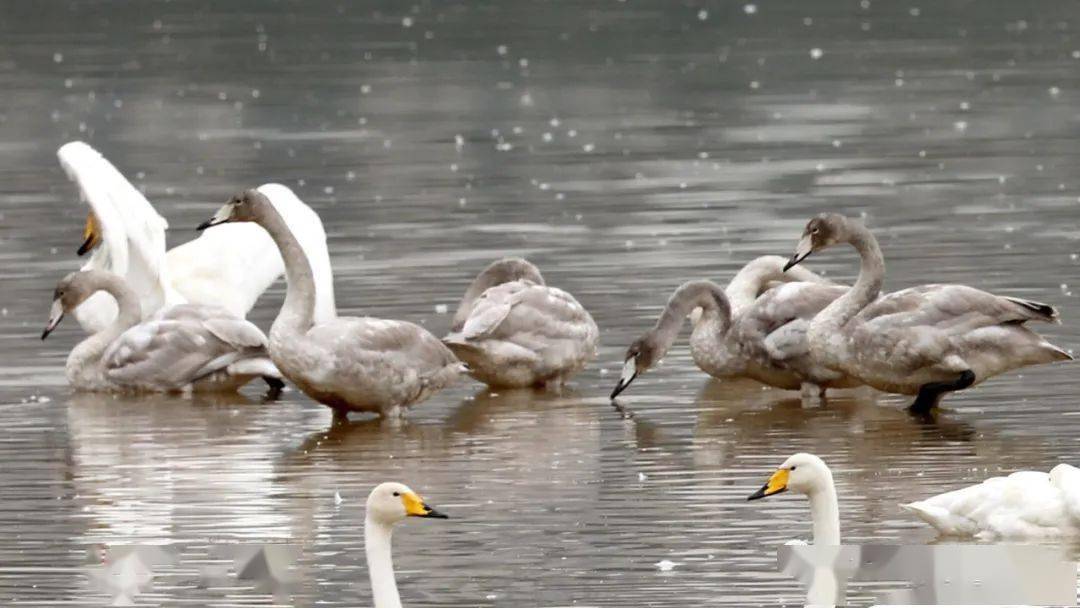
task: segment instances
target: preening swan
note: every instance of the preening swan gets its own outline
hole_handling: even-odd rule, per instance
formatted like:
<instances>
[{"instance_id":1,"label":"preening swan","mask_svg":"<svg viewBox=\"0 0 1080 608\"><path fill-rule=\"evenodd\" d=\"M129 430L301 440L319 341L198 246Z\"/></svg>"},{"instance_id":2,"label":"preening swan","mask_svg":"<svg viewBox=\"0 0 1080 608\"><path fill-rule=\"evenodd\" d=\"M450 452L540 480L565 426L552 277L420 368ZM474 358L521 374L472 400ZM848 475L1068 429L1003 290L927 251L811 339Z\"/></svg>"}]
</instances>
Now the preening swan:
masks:
<instances>
[{"instance_id":1,"label":"preening swan","mask_svg":"<svg viewBox=\"0 0 1080 608\"><path fill-rule=\"evenodd\" d=\"M269 334L269 354L282 374L312 398L332 408L337 417L351 411L374 412L384 416L401 414L403 407L420 401L456 381L464 371L464 366L445 345L424 328L408 322L367 317L337 317L321 320L316 317L317 283L309 259L289 224L262 191L249 190L235 196L210 219L199 226L200 230L228 222L254 222L266 230L277 245L285 262L287 283L286 298Z\"/></svg>"},{"instance_id":2,"label":"preening swan","mask_svg":"<svg viewBox=\"0 0 1080 608\"><path fill-rule=\"evenodd\" d=\"M492 387L524 387L542 385L560 385L583 368L595 355L599 330L592 317L570 293L547 285L536 266L521 258L505 258L492 263L479 274L467 290L455 314L451 333L442 340L468 366L470 375Z\"/></svg>"},{"instance_id":3,"label":"preening swan","mask_svg":"<svg viewBox=\"0 0 1080 608\"><path fill-rule=\"evenodd\" d=\"M68 177L77 183L81 196L90 206L79 255L91 254L82 270L105 270L121 276L137 296L143 320L166 306L186 303L219 306L242 318L248 313L258 298L284 272L284 264L271 238L257 226L237 225L209 233L166 252L165 231L168 225L147 200L109 161L87 144L76 141L64 145L58 151L58 158ZM259 187L293 228L311 259L321 290L331 290L325 298L321 293L316 316L324 319L334 316L332 288L323 227L317 215L284 186L269 184ZM106 293L100 292L85 302L73 312L81 326L90 332L104 330L117 316L117 303Z\"/></svg>"},{"instance_id":4,"label":"preening swan","mask_svg":"<svg viewBox=\"0 0 1080 608\"><path fill-rule=\"evenodd\" d=\"M71 352L66 363L66 374L71 385L79 390L128 392L217 391L235 390L255 377L263 376L274 388L280 388L280 375L266 353L266 338L256 326L220 308L187 304L166 308L151 319L143 321L138 295L117 275L102 270L88 270L69 274L59 282L56 288L48 322L42 334L43 340L56 328L65 314L72 311L98 291L106 291L118 304L118 314L110 325L81 342Z\"/></svg>"},{"instance_id":5,"label":"preening swan","mask_svg":"<svg viewBox=\"0 0 1080 608\"><path fill-rule=\"evenodd\" d=\"M1035 471L1021 471L1002 477L991 478L979 484L941 494L930 498L901 506L932 526L945 536L971 536L984 540L1011 539L1056 539L1080 535L1080 469L1063 463L1054 467L1048 474Z\"/></svg>"},{"instance_id":6,"label":"preening swan","mask_svg":"<svg viewBox=\"0 0 1080 608\"><path fill-rule=\"evenodd\" d=\"M1058 312L1049 305L1017 298L999 296L962 285L923 285L879 297L885 274L884 260L876 239L860 222L837 214L821 214L810 221L787 267L796 265L812 253L840 243L852 244L862 258L858 282L847 292L813 318L807 334L812 357L826 366L845 373L885 392L918 395L910 409L923 414L936 407L944 393L967 388L995 375L1024 366L1071 359L1070 355L1023 325L1028 321L1056 322Z\"/></svg>"},{"instance_id":7,"label":"preening swan","mask_svg":"<svg viewBox=\"0 0 1080 608\"><path fill-rule=\"evenodd\" d=\"M846 291L846 287L830 284L811 272L805 270L797 275L798 281L777 284L775 279L783 279L784 259L774 256L764 256L751 262L734 277L726 291L711 281L700 280L684 283L674 292L655 325L631 344L627 351L621 377L611 395L612 400L628 387L636 377L651 368L662 359L677 338L686 317L696 310L702 311L694 317L690 343L692 357L699 368L717 378L749 377L774 387L805 390L819 393L830 387L850 387L860 384L847 376L824 367L810 356L805 333L813 316Z\"/></svg>"},{"instance_id":8,"label":"preening swan","mask_svg":"<svg viewBox=\"0 0 1080 608\"><path fill-rule=\"evenodd\" d=\"M448 519L448 516L431 508L411 489L401 483L387 482L379 485L370 493L366 505L365 530L365 548L375 608L401 608L401 602L396 583L392 560L391 541L393 526L408 517L418 517Z\"/></svg>"}]
</instances>

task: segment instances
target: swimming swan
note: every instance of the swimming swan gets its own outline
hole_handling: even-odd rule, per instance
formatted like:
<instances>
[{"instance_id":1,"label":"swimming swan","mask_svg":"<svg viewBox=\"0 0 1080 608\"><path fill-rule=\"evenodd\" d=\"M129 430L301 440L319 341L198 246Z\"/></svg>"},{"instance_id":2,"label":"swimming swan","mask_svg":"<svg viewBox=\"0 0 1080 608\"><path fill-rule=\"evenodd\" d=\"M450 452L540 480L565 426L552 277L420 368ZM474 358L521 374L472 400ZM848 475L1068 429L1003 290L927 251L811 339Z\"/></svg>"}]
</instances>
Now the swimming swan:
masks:
<instances>
[{"instance_id":1,"label":"swimming swan","mask_svg":"<svg viewBox=\"0 0 1080 608\"><path fill-rule=\"evenodd\" d=\"M372 589L375 608L401 608L402 606L395 579L391 549L391 539L394 525L411 516L416 517L448 519L449 517L431 508L411 489L401 483L385 482L373 489L366 502L365 530L365 549Z\"/></svg>"},{"instance_id":2,"label":"swimming swan","mask_svg":"<svg viewBox=\"0 0 1080 608\"><path fill-rule=\"evenodd\" d=\"M995 375L1024 366L1071 359L1070 355L1023 325L1028 321L1057 322L1057 311L1049 305L1017 298L999 296L963 285L921 285L879 297L886 267L876 238L859 222L837 214L821 214L809 222L787 267L792 267L813 253L843 242L853 246L862 258L858 282L848 291L815 316L807 333L811 355L826 366L845 373L884 392L917 395L910 410L923 414L936 407L944 393L964 389Z\"/></svg>"},{"instance_id":3,"label":"swimming swan","mask_svg":"<svg viewBox=\"0 0 1080 608\"><path fill-rule=\"evenodd\" d=\"M628 387L636 377L651 368L662 359L677 338L686 317L692 316L691 354L699 369L717 378L748 377L771 386L822 394L826 388L856 387L859 383L851 378L822 366L809 355L806 333L811 318L846 291L846 287L828 283L815 274L804 270L797 275L798 281L777 284L775 279L784 277L784 259L776 256L764 256L749 263L733 279L726 291L711 281L699 280L684 283L674 292L655 325L631 344L627 350L622 374L611 396L612 400ZM700 309L700 315L690 315Z\"/></svg>"},{"instance_id":4,"label":"swimming swan","mask_svg":"<svg viewBox=\"0 0 1080 608\"><path fill-rule=\"evenodd\" d=\"M492 263L479 274L467 290L455 314L451 333L442 340L469 368L469 374L492 387L525 387L541 385L560 385L584 367L595 355L599 331L595 322L582 305L569 293L547 285L536 266L521 258L505 258Z\"/></svg>"},{"instance_id":5,"label":"swimming swan","mask_svg":"<svg viewBox=\"0 0 1080 608\"><path fill-rule=\"evenodd\" d=\"M75 389L91 391L144 392L233 391L260 375L275 388L281 388L280 375L266 353L266 338L256 326L222 308L185 304L164 309L151 319L143 321L138 295L118 275L100 270L86 270L68 274L56 286L48 322L42 334L43 340L58 326L65 314L72 311L98 291L106 291L118 304L118 314L109 326L80 342L70 353L66 365L66 376Z\"/></svg>"},{"instance_id":6,"label":"swimming swan","mask_svg":"<svg viewBox=\"0 0 1080 608\"><path fill-rule=\"evenodd\" d=\"M1080 469L1063 463L1054 467L1049 474L1035 471L1019 471L1004 477L993 477L979 484L941 494L930 498L901 506L933 527L943 536L973 536L982 540L1011 539L1054 539L1080 535Z\"/></svg>"},{"instance_id":7,"label":"swimming swan","mask_svg":"<svg viewBox=\"0 0 1080 608\"><path fill-rule=\"evenodd\" d=\"M75 141L58 148L58 158L69 178L77 183L81 198L90 205L79 255L91 254L82 270L104 270L120 275L137 296L143 320L164 307L185 303L219 306L242 318L248 313L258 298L284 271L284 264L271 238L257 226L237 225L208 233L165 252L167 223L136 188L106 159L86 143ZM334 315L332 289L325 233L317 215L283 185L268 184L259 187L293 228L311 259L321 291L316 318L329 318ZM81 326L89 332L104 330L117 316L117 304L108 293L98 292L76 309L74 315Z\"/></svg>"},{"instance_id":8,"label":"swimming swan","mask_svg":"<svg viewBox=\"0 0 1080 608\"><path fill-rule=\"evenodd\" d=\"M321 321L316 318L317 284L307 257L292 229L264 193L258 190L248 190L235 196L210 219L199 226L200 230L228 222L254 222L266 230L279 248L286 266L287 289L285 300L269 334L269 351L271 358L284 375L310 397L332 408L337 418L351 411L373 412L384 416L401 414L404 407L420 401L456 381L465 369L449 349L427 330L410 322L363 317L335 317Z\"/></svg>"}]
</instances>

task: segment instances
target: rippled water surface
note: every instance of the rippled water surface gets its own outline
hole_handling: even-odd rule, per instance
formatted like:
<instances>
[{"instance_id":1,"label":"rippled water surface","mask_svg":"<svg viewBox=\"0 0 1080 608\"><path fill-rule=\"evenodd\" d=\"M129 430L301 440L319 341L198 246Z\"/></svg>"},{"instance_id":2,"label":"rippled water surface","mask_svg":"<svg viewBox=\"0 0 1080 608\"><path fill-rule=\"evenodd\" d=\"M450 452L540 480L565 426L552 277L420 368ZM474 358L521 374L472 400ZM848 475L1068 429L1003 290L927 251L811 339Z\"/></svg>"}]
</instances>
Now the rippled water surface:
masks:
<instances>
[{"instance_id":1,"label":"rippled water surface","mask_svg":"<svg viewBox=\"0 0 1080 608\"><path fill-rule=\"evenodd\" d=\"M851 542L926 543L935 537L896 505L1000 473L1075 460L1080 441L1074 366L1061 365L1008 374L952 398L936 422L912 420L900 399L861 392L837 395L823 408L803 409L796 394L710 379L695 368L683 343L627 392L622 413L607 402L625 348L682 280L705 277L724 282L754 255L790 253L807 217L824 209L864 216L883 242L892 289L928 282L958 282L1058 305L1066 323L1042 331L1063 348L1080 345L1080 309L1076 296L1080 178L1080 6L1073 2L725 2L255 3L23 3L0 0L0 269L0 603L99 605L103 600L79 568L98 544L175 543L183 555L138 601L149 604L351 606L371 604L363 547L363 500L374 483L404 480L454 519L405 523L395 538L396 566L406 606L671 606L798 602L799 587L774 570L777 544L809 533L808 505L799 497L744 501L792 451L814 451L832 465L839 489L844 537ZM340 310L414 320L441 334L466 283L487 261L507 253L529 256L553 284L573 292L603 328L599 359L562 394L493 393L469 381L418 406L398 425L366 421L331 428L329 411L295 392L265 404L258 385L231 399L121 398L71 394L62 362L81 334L72 322L43 344L38 338L56 279L75 267L85 209L55 160L55 148L72 138L89 140L136 183L171 223L170 245L190 240L193 228L236 190L268 181L285 182L322 215L328 231ZM238 583L206 588L197 572L213 544L286 542L300 545L299 579L283 593ZM811 267L850 281L858 268L850 250L813 257ZM267 329L284 294L280 283L262 298L251 319Z\"/></svg>"}]
</instances>

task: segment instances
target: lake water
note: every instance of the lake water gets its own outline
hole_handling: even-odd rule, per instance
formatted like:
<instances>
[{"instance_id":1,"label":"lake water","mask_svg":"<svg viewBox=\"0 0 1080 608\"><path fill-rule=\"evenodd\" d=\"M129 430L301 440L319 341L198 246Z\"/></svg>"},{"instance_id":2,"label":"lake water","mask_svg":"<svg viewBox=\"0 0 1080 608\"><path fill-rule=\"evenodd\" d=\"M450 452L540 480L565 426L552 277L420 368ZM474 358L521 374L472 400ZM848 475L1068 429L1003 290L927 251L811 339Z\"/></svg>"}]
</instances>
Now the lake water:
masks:
<instances>
[{"instance_id":1,"label":"lake water","mask_svg":"<svg viewBox=\"0 0 1080 608\"><path fill-rule=\"evenodd\" d=\"M862 216L879 236L889 264L889 290L929 282L958 282L1057 305L1065 324L1038 329L1065 349L1080 344L1077 285L1080 189L1080 5L1073 2L668 2L263 2L24 3L0 0L0 274L0 604L100 605L103 600L79 568L99 544L175 543L184 556L136 600L152 605L371 605L363 547L363 500L381 480L405 481L453 519L407 522L394 538L403 601L410 606L664 606L798 603L800 588L775 570L776 545L810 533L807 502L791 495L749 504L744 500L794 451L814 451L833 466L845 542L923 544L935 536L896 505L1018 469L1075 461L1080 441L1074 365L1045 366L1006 375L950 398L936 422L914 420L902 410L906 400L862 391L836 395L825 408L803 409L796 394L710 379L693 365L684 342L624 395L629 418L608 403L626 345L652 321L674 286L693 277L722 281L758 254L789 255L808 217L824 209ZM441 334L469 280L491 259L524 254L590 310L601 328L600 357L560 395L489 391L470 381L418 405L398 425L366 421L331 429L329 411L294 391L265 404L256 385L234 399L122 398L72 394L63 377L63 359L82 334L70 321L45 343L38 339L56 280L75 267L85 209L55 160L56 147L74 138L90 141L132 179L171 223L170 245L193 238L193 228L236 191L270 181L284 182L320 213L327 227L340 311L413 320ZM300 545L298 581L277 595L243 582L207 589L193 564L208 563L211 544L283 542ZM835 279L853 280L858 266L851 250L837 250L807 262ZM282 300L281 282L264 295L250 318L267 329Z\"/></svg>"}]
</instances>

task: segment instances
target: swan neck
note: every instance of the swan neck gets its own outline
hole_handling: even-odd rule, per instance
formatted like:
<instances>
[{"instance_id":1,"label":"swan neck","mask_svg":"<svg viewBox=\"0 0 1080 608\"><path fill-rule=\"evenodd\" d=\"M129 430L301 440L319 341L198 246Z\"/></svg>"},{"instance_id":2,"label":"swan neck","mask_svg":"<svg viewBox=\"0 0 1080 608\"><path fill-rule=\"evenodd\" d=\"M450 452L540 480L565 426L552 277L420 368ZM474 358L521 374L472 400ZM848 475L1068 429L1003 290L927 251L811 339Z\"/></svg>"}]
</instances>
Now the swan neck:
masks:
<instances>
[{"instance_id":1,"label":"swan neck","mask_svg":"<svg viewBox=\"0 0 1080 608\"><path fill-rule=\"evenodd\" d=\"M682 285L674 292L653 328L660 353L666 353L677 337L686 318L696 309L702 309L701 317L696 320L695 327L699 327L705 324L713 324L719 327L718 336L726 333L731 323L731 307L727 296L719 286L709 281L692 281Z\"/></svg>"},{"instance_id":2,"label":"swan neck","mask_svg":"<svg viewBox=\"0 0 1080 608\"><path fill-rule=\"evenodd\" d=\"M365 521L365 549L372 589L375 608L402 608L396 584L392 560L391 547L392 528L388 525L377 522L368 517Z\"/></svg>"},{"instance_id":3,"label":"swan neck","mask_svg":"<svg viewBox=\"0 0 1080 608\"><path fill-rule=\"evenodd\" d=\"M831 475L826 479L827 483L822 487L815 490L809 496L811 504L811 514L813 525L813 544L818 545L840 545L840 529L837 496Z\"/></svg>"},{"instance_id":4,"label":"swan neck","mask_svg":"<svg viewBox=\"0 0 1080 608\"><path fill-rule=\"evenodd\" d=\"M263 204L256 207L256 222L268 232L279 249L285 268L287 284L286 296L276 324L280 321L301 332L311 328L314 322L314 314L316 302L316 289L311 265L303 248L285 221L272 204Z\"/></svg>"},{"instance_id":5,"label":"swan neck","mask_svg":"<svg viewBox=\"0 0 1080 608\"><path fill-rule=\"evenodd\" d=\"M88 371L88 366L99 360L107 348L125 331L141 322L142 312L138 296L120 276L107 271L91 271L94 275L90 282L91 294L98 291L105 291L117 301L118 313L109 325L87 338L74 347L68 357L67 367L70 371L77 371L81 374Z\"/></svg>"},{"instance_id":6,"label":"swan neck","mask_svg":"<svg viewBox=\"0 0 1080 608\"><path fill-rule=\"evenodd\" d=\"M849 237L845 240L854 247L860 256L860 272L855 285L842 296L829 305L821 314L832 321L837 326L843 326L879 296L884 282L885 268L884 259L878 243L873 234L860 223L848 221Z\"/></svg>"}]
</instances>

